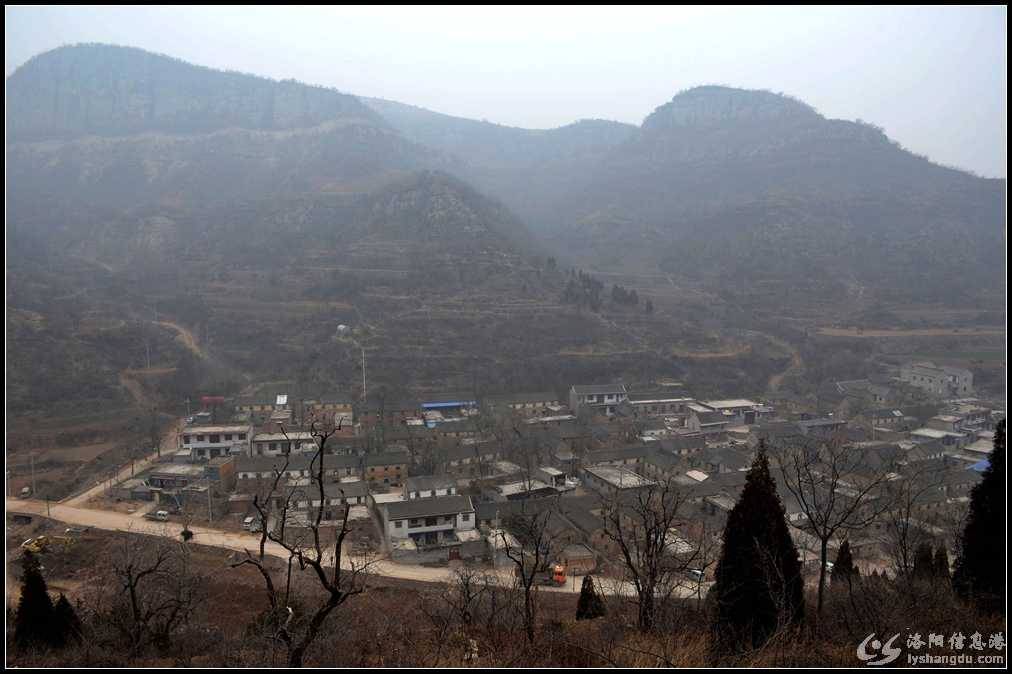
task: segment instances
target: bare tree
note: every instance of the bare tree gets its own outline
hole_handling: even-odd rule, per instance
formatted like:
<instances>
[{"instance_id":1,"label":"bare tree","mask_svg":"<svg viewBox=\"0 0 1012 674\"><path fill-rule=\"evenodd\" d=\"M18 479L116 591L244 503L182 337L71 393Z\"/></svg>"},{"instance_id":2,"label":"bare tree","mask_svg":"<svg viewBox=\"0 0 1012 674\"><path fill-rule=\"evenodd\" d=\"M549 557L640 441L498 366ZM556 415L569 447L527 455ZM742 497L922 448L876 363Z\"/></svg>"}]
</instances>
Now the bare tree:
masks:
<instances>
[{"instance_id":1,"label":"bare tree","mask_svg":"<svg viewBox=\"0 0 1012 674\"><path fill-rule=\"evenodd\" d=\"M170 645L172 635L186 625L202 599L203 578L193 573L190 568L189 552L185 544L160 540L144 545L138 545L124 537L122 552L112 563L109 587L114 587L118 592L114 598L109 613L110 622L127 642L134 656L150 644L164 649Z\"/></svg>"},{"instance_id":2,"label":"bare tree","mask_svg":"<svg viewBox=\"0 0 1012 674\"><path fill-rule=\"evenodd\" d=\"M820 563L817 606L817 617L821 615L824 600L829 543L838 533L865 528L874 522L889 505L882 486L890 474L880 470L870 477L866 476L867 454L866 450L833 440L813 446L800 446L780 447L775 454L785 485L797 501L805 518L794 526L816 537L820 544Z\"/></svg>"},{"instance_id":3,"label":"bare tree","mask_svg":"<svg viewBox=\"0 0 1012 674\"><path fill-rule=\"evenodd\" d=\"M886 553L892 561L897 576L907 588L911 588L914 564L914 554L918 547L938 537L932 531L935 527L917 516L921 508L932 493L942 488L941 481L937 471L922 471L914 469L903 477L889 481L885 486L889 499L889 508L884 511L880 520L882 542ZM941 534L942 530L938 529L937 533Z\"/></svg>"},{"instance_id":4,"label":"bare tree","mask_svg":"<svg viewBox=\"0 0 1012 674\"><path fill-rule=\"evenodd\" d=\"M629 494L616 494L604 501L602 515L605 521L604 534L618 546L629 579L637 595L638 618L637 623L640 630L649 631L654 624L658 599L665 601L679 585L678 575L692 566L698 549L677 535L675 529L680 520L680 512L686 501L673 479L669 478Z\"/></svg>"},{"instance_id":5,"label":"bare tree","mask_svg":"<svg viewBox=\"0 0 1012 674\"><path fill-rule=\"evenodd\" d=\"M505 527L513 537L507 535L505 531L500 530L499 534L504 553L514 565L514 578L523 594L524 602L524 626L528 642L533 644L536 636L537 606L537 580L540 573L550 561L553 550L552 541L548 525L555 507L551 506L534 509L529 508L525 499L521 512L510 515L506 520Z\"/></svg>"},{"instance_id":6,"label":"bare tree","mask_svg":"<svg viewBox=\"0 0 1012 674\"><path fill-rule=\"evenodd\" d=\"M324 487L326 442L342 427L340 423L333 429L323 430L313 425L311 431L316 447L310 466L312 485L318 489L319 503L315 505L311 499L306 536L291 535L287 530L291 520L292 500L297 491L289 489L279 498L279 487L287 472L290 457L286 452L282 467L276 470L269 492L264 499L259 493L254 499L260 526L259 548L255 554L247 549L245 558L233 564L233 568L245 565L256 567L263 579L270 606L267 624L272 633L270 638L286 647L288 666L301 667L307 650L313 643L330 614L350 598L364 591L364 574L370 562L343 556L343 544L349 532L348 520L351 506L344 505L339 528L336 533L332 549L328 554L321 533L321 524L328 506ZM323 591L325 597L305 616L297 616L291 590L293 563L302 571L308 570ZM277 585L268 561L268 543L279 545L287 562L287 573L283 592ZM277 514L277 526L270 526L272 512ZM289 441L287 432L282 428L282 432Z\"/></svg>"},{"instance_id":7,"label":"bare tree","mask_svg":"<svg viewBox=\"0 0 1012 674\"><path fill-rule=\"evenodd\" d=\"M486 571L470 567L455 568L448 586L437 592L420 594L418 610L427 617L435 629L435 648L432 666L437 665L451 637L455 637L462 648L465 661L475 660L478 641L470 630L481 614L487 612L490 605L494 603L494 594L500 590L496 578Z\"/></svg>"},{"instance_id":8,"label":"bare tree","mask_svg":"<svg viewBox=\"0 0 1012 674\"><path fill-rule=\"evenodd\" d=\"M698 570L701 575L693 579L696 598L696 605L697 611L702 609L703 599L703 584L706 580L707 570L718 562L722 549L719 529L715 530L708 527L705 521L690 526L694 533L689 540L694 547L693 556L688 560L691 565L691 570Z\"/></svg>"}]
</instances>

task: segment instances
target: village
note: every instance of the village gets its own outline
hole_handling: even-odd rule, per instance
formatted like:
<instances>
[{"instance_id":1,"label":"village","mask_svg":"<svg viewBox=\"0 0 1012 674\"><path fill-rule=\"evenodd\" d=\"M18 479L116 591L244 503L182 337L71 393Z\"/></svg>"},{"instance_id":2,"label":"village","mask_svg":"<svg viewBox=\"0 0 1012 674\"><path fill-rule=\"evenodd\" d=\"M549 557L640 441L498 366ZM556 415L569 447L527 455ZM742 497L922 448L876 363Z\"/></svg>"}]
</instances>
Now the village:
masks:
<instances>
[{"instance_id":1,"label":"village","mask_svg":"<svg viewBox=\"0 0 1012 674\"><path fill-rule=\"evenodd\" d=\"M373 397L361 403L339 394L295 398L278 385L264 385L257 395L232 399L205 395L201 410L180 421L174 448L161 448L152 466L104 489L92 505L153 519L248 532L253 543L265 524L276 535L294 536L309 527L334 536L346 514L351 550L396 564L449 567L507 568L513 563L508 551L520 532L510 530L519 515L543 513L554 583L562 584L585 574L621 580L625 571L618 529L635 523L611 517L613 503L633 504L645 494L678 493L679 505L667 535L673 555L683 560L674 580L703 591L712 579L726 517L745 484L746 473L761 444L776 459L783 450L831 446L848 461L836 467L833 491L878 510L866 527L841 527L828 536L828 568L845 539L863 573L896 570L889 525L901 515L931 543L951 552L973 488L986 467L996 424L1005 417L1002 405L975 398L971 372L920 362L906 364L890 379L835 382L836 408L854 412L813 415L787 400L697 399L677 381L572 385L566 394L536 392L480 396L465 390L408 399ZM782 462L773 471L808 582L816 582L820 565L820 533L805 525L812 513Z\"/></svg>"}]
</instances>

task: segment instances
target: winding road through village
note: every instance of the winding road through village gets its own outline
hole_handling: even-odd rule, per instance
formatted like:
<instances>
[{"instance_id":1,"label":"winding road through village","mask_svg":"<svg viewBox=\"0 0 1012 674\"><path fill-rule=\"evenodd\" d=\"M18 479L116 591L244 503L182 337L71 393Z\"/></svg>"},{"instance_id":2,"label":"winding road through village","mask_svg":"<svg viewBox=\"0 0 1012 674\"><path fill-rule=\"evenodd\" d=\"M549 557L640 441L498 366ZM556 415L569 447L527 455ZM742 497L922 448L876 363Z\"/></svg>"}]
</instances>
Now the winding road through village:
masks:
<instances>
[{"instance_id":1,"label":"winding road through village","mask_svg":"<svg viewBox=\"0 0 1012 674\"><path fill-rule=\"evenodd\" d=\"M6 512L46 517L74 526L180 539L184 526L176 523L153 522L127 514L84 507L68 503L47 504L40 501L7 497L5 504ZM393 562L385 559L369 559L368 572L372 575L405 580L434 583L448 583L453 581L453 569L439 568ZM248 550L255 553L260 538L247 532L232 532L191 524L188 528L193 533L193 543L227 549L243 554ZM634 596L633 587L627 582L594 576L603 591L612 595ZM581 580L574 576L572 581L562 587L542 586L541 590L553 592L576 593L580 592ZM280 559L287 559L287 552L279 544L267 542L265 553ZM511 583L512 568L490 570L504 586ZM678 589L676 595L682 597L696 597L696 588L689 583ZM353 563L361 567L365 559L343 556L342 567L351 569ZM708 584L701 589L704 595ZM84 494L72 500L77 502Z\"/></svg>"}]
</instances>

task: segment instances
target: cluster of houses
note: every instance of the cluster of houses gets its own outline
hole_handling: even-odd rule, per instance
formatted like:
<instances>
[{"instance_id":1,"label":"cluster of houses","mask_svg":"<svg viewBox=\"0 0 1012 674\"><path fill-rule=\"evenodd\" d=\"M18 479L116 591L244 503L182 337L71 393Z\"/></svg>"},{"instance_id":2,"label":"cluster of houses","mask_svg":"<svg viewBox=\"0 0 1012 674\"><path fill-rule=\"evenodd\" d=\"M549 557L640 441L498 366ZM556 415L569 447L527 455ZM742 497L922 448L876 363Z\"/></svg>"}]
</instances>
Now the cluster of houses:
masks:
<instances>
[{"instance_id":1,"label":"cluster of houses","mask_svg":"<svg viewBox=\"0 0 1012 674\"><path fill-rule=\"evenodd\" d=\"M703 532L718 535L744 484L746 472L760 443L842 442L859 447L868 455L866 473L902 476L909 471L931 469L938 477L938 488L925 492L923 506L927 514L964 501L986 465L997 421L1005 414L980 401L965 397L909 408L875 408L859 419L780 414L770 403L742 398L699 400L674 381L627 388L624 384L573 385L565 398L549 391L480 397L469 392L454 392L411 400L372 399L359 406L336 395L296 401L285 394L236 401L231 411L198 412L187 420L170 461L158 464L149 474L121 485L124 494L178 506L209 502L209 489L225 504L220 507L241 517L251 515L254 494L286 504L292 523L304 522L321 507L320 477L322 473L324 523L334 523L348 508L355 518L374 522L385 549L396 559L422 561L477 559L503 563L502 544L509 539L513 515L551 509L548 521L559 559L584 572L615 560L617 552L608 534L603 504L672 483L686 499L681 525L671 536L684 543ZM799 522L805 515L786 489L779 490L789 518ZM334 431L321 457L313 423ZM818 549L800 530L797 541L804 550ZM858 391L861 384L839 382Z\"/></svg>"}]
</instances>

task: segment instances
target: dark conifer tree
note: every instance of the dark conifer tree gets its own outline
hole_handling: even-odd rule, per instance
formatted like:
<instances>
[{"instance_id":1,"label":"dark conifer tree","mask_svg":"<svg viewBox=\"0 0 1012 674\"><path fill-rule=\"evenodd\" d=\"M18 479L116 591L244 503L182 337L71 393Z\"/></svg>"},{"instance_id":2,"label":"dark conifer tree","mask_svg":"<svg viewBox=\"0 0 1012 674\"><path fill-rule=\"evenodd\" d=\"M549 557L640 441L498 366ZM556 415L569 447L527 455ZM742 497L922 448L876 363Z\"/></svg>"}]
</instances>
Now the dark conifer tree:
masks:
<instances>
[{"instance_id":1,"label":"dark conifer tree","mask_svg":"<svg viewBox=\"0 0 1012 674\"><path fill-rule=\"evenodd\" d=\"M918 580L931 580L935 575L934 555L930 544L926 543L922 543L916 547L914 555L913 577Z\"/></svg>"},{"instance_id":2,"label":"dark conifer tree","mask_svg":"<svg viewBox=\"0 0 1012 674\"><path fill-rule=\"evenodd\" d=\"M859 576L859 572L854 564L849 542L845 540L842 544L837 554L836 560L834 563L830 581L832 587L841 588L846 588Z\"/></svg>"},{"instance_id":3,"label":"dark conifer tree","mask_svg":"<svg viewBox=\"0 0 1012 674\"><path fill-rule=\"evenodd\" d=\"M55 640L55 645L62 646L81 640L81 623L73 607L62 592L54 606L53 621Z\"/></svg>"},{"instance_id":4,"label":"dark conifer tree","mask_svg":"<svg viewBox=\"0 0 1012 674\"><path fill-rule=\"evenodd\" d=\"M576 618L578 620L592 619L604 616L607 613L602 599L596 591L591 575L586 575L583 581L577 607Z\"/></svg>"},{"instance_id":5,"label":"dark conifer tree","mask_svg":"<svg viewBox=\"0 0 1012 674\"><path fill-rule=\"evenodd\" d=\"M949 566L949 559L946 548L941 544L936 550L934 556L934 575L939 579L945 582L949 582L951 578Z\"/></svg>"},{"instance_id":6,"label":"dark conifer tree","mask_svg":"<svg viewBox=\"0 0 1012 674\"><path fill-rule=\"evenodd\" d=\"M980 483L976 485L971 493L970 507L961 541L961 548L953 575L953 584L961 597L976 604L982 611L993 612L1002 610L1006 585L1005 553L1006 549L1006 534L1005 457L1006 423L1003 419L996 428L994 448L989 457L989 464Z\"/></svg>"},{"instance_id":7,"label":"dark conifer tree","mask_svg":"<svg viewBox=\"0 0 1012 674\"><path fill-rule=\"evenodd\" d=\"M803 584L800 561L786 522L784 508L769 470L769 464L764 444L760 444L758 454L748 473L745 486L737 503L730 513L723 535L723 547L716 571L716 581L711 591L714 595L713 644L715 656L732 655L760 647L780 630L800 622L803 615Z\"/></svg>"},{"instance_id":8,"label":"dark conifer tree","mask_svg":"<svg viewBox=\"0 0 1012 674\"><path fill-rule=\"evenodd\" d=\"M55 636L53 625L54 607L41 571L40 565L35 555L26 549L22 558L23 575L21 592L14 623L14 639L19 648L38 648L53 645L59 641Z\"/></svg>"}]
</instances>

